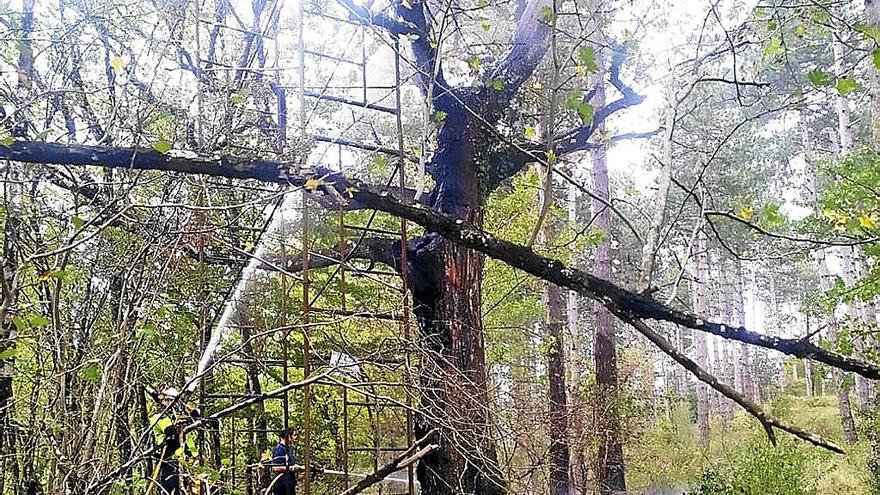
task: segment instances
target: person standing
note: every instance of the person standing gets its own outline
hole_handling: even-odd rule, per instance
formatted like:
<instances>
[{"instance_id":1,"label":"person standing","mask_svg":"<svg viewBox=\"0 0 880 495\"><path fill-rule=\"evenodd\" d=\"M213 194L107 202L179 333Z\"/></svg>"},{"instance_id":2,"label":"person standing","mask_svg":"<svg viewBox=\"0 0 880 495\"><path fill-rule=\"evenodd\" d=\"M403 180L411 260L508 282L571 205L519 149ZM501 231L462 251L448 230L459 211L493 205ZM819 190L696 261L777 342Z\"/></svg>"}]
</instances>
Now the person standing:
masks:
<instances>
[{"instance_id":1,"label":"person standing","mask_svg":"<svg viewBox=\"0 0 880 495\"><path fill-rule=\"evenodd\" d=\"M156 480L163 491L163 495L181 495L180 478L180 459L184 456L197 456L197 448L193 436L186 436L183 430L184 423L191 418L175 414L175 402L180 394L174 387L168 387L159 394L159 399L161 410L150 418L150 422L156 444L160 446Z\"/></svg>"},{"instance_id":2,"label":"person standing","mask_svg":"<svg viewBox=\"0 0 880 495\"><path fill-rule=\"evenodd\" d=\"M297 473L305 471L305 467L297 463L297 457L293 447L296 441L296 431L293 427L282 430L279 434L280 439L278 444L273 450L272 460L270 465L273 478L271 486L273 495L295 495L297 479Z\"/></svg>"}]
</instances>

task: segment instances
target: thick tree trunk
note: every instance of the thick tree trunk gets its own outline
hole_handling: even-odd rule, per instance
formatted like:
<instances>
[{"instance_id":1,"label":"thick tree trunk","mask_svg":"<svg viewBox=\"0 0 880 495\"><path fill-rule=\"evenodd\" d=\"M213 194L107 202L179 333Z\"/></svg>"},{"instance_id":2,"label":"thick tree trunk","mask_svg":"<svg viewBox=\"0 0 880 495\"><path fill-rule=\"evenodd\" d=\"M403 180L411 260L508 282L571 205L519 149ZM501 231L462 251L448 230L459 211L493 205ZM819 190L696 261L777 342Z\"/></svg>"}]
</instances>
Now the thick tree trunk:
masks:
<instances>
[{"instance_id":1,"label":"thick tree trunk","mask_svg":"<svg viewBox=\"0 0 880 495\"><path fill-rule=\"evenodd\" d=\"M440 428L437 442L440 447L423 458L416 469L422 492L428 495L464 494L497 495L506 491L491 433L491 400L488 390L481 308L483 256L478 252L452 242L435 233L429 233L411 242L407 275L414 302L413 311L419 323L421 344L424 355L420 369L422 390L421 407L415 423L415 437L422 437L434 428ZM484 159L480 153L488 139L486 129L464 108L474 102L465 102L451 108L438 137L439 147L431 163L437 185L428 200L432 206L476 226L482 226L482 203L478 174Z\"/></svg>"},{"instance_id":2,"label":"thick tree trunk","mask_svg":"<svg viewBox=\"0 0 880 495\"><path fill-rule=\"evenodd\" d=\"M596 415L595 430L599 438L597 465L597 481L600 494L610 494L626 491L624 462L619 419L616 411L619 392L618 384L614 323L613 315L603 306L597 303L595 317L594 352L597 394L595 407ZM592 207L595 218L595 228L604 233L605 237L597 248L593 273L598 277L605 280L612 280L611 245L611 231L610 212L599 199L594 199ZM606 151L603 146L592 152L592 181L595 195L607 202L610 198ZM596 109L605 105L604 83L598 83L594 103Z\"/></svg>"},{"instance_id":3,"label":"thick tree trunk","mask_svg":"<svg viewBox=\"0 0 880 495\"><path fill-rule=\"evenodd\" d=\"M697 239L696 252L696 275L692 290L694 302L694 310L696 314L705 315L709 314L707 295L709 272L707 256L707 241L705 233L701 230ZM696 384L697 406L697 427L700 444L706 449L709 445L709 405L708 388L706 384L700 381ZM707 338L705 334L698 332L694 334L695 361L702 369L708 369L708 359Z\"/></svg>"}]
</instances>

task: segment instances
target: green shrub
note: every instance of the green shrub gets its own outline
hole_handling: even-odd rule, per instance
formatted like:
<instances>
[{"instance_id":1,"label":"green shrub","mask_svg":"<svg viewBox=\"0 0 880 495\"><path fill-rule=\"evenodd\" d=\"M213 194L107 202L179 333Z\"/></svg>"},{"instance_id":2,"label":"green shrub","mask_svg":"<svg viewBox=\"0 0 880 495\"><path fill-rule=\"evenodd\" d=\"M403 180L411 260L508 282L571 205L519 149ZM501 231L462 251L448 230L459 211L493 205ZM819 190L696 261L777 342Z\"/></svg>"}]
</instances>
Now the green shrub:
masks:
<instances>
[{"instance_id":1,"label":"green shrub","mask_svg":"<svg viewBox=\"0 0 880 495\"><path fill-rule=\"evenodd\" d=\"M730 453L718 464L705 470L697 487L689 495L814 495L816 491L814 480L804 474L808 460L807 456L796 448L792 442L782 442L775 448L765 440L756 440Z\"/></svg>"}]
</instances>

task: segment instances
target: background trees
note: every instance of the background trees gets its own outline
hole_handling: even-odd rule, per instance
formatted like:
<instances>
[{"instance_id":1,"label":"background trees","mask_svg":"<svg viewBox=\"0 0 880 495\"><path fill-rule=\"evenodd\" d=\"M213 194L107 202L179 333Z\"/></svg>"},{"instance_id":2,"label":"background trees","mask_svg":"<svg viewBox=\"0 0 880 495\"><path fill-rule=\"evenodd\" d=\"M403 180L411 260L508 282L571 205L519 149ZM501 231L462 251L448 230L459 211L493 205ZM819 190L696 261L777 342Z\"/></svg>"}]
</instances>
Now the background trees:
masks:
<instances>
[{"instance_id":1,"label":"background trees","mask_svg":"<svg viewBox=\"0 0 880 495\"><path fill-rule=\"evenodd\" d=\"M281 402L257 401L217 424L243 424L233 431L203 429L203 483L232 485L270 441L264 429L310 422L307 455L342 469L375 470L381 458L345 458L351 437L377 448L382 440L405 438L406 413L369 413L339 427L340 403L394 401L415 421L414 436L437 444L418 459L418 478L425 493L619 491L654 480L678 487L726 483L728 473L743 487L766 468L737 464L697 474L712 460L753 440L734 416L731 397L772 428L836 448L792 424L832 438L870 424L876 313L876 159L858 146L870 142L876 32L857 5L701 6L700 23L674 17L662 6L536 1L524 2L428 2L285 4L279 2L146 4L25 2L5 6L4 108L0 148L6 167L2 358L3 490L87 491L111 477L120 491L143 483L150 470L129 462L145 447L146 386L187 382L202 359L204 398L284 389ZM687 474L645 473L655 460L652 441L687 445L691 424L698 424L702 457ZM843 427L802 422L789 405L798 391L837 397ZM308 382L310 373L326 381L345 370L340 390ZM404 339L401 318L411 303L417 329ZM409 384L402 392L376 385L379 376ZM850 381L861 416L849 421ZM214 322L225 308L236 313L227 328ZM221 402L204 400L207 415L225 411ZM685 35L656 44L678 26ZM780 484L802 476L798 467ZM649 150L633 158L622 151Z\"/></svg>"}]
</instances>

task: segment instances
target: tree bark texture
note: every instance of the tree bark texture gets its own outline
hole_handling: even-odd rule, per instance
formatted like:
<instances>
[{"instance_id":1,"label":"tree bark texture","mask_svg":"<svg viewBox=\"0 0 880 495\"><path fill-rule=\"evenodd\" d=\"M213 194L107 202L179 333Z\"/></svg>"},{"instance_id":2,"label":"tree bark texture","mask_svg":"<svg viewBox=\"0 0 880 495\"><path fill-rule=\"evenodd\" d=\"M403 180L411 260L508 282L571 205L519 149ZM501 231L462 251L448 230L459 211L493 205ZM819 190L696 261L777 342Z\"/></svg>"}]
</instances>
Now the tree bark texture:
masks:
<instances>
[{"instance_id":1,"label":"tree bark texture","mask_svg":"<svg viewBox=\"0 0 880 495\"><path fill-rule=\"evenodd\" d=\"M757 400L751 368L750 350L748 346L741 344L738 346L737 375L739 385L738 389L744 393L750 400ZM745 326L745 314L743 274L743 269L742 264L738 259L735 263L734 312L736 319L736 326Z\"/></svg>"},{"instance_id":2,"label":"tree bark texture","mask_svg":"<svg viewBox=\"0 0 880 495\"><path fill-rule=\"evenodd\" d=\"M702 229L698 235L696 249L696 267L694 280L692 288L694 309L698 314L709 314L708 295L708 287L709 271L707 255L707 238ZM706 449L709 445L709 405L708 386L701 381L696 384L697 406L697 426L699 442ZM708 370L708 359L707 336L697 331L694 336L694 351L695 361L700 368Z\"/></svg>"},{"instance_id":3,"label":"tree bark texture","mask_svg":"<svg viewBox=\"0 0 880 495\"><path fill-rule=\"evenodd\" d=\"M594 352L597 394L595 408L595 427L599 440L596 465L598 490L603 495L626 491L624 460L619 418L616 411L619 392L618 384L614 322L613 315L602 305L596 304L594 335ZM605 204L598 199L594 199L592 207L595 218L594 225L596 229L604 233L604 240L597 246L593 275L608 281L612 279L611 236L610 213ZM606 149L602 147L592 151L592 182L594 195L606 202L610 199ZM600 107L604 105L605 96L603 83L597 85L594 106Z\"/></svg>"},{"instance_id":4,"label":"tree bark texture","mask_svg":"<svg viewBox=\"0 0 880 495\"><path fill-rule=\"evenodd\" d=\"M413 239L407 275L414 302L413 310L420 327L420 343L425 354L420 369L422 390L421 407L415 423L415 435L420 438L433 429L438 429L437 443L441 446L424 457L416 469L423 493L434 495L470 493L493 495L504 493L505 487L491 433L491 400L488 390L481 308L483 255L431 232L420 238ZM465 108L466 102L449 108L449 115L438 136L439 147L432 161L437 186L427 200L433 207L478 227L482 225L482 198L477 174L484 164L481 146L487 139L485 126Z\"/></svg>"}]
</instances>

